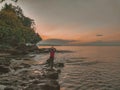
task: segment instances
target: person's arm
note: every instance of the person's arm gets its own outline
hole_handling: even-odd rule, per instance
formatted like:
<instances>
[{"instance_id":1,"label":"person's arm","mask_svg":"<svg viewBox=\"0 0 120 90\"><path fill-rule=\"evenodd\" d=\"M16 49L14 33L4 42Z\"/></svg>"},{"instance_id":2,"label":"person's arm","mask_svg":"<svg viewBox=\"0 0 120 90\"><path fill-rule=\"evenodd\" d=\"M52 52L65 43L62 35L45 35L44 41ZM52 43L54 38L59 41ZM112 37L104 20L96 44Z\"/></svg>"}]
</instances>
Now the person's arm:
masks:
<instances>
[{"instance_id":1,"label":"person's arm","mask_svg":"<svg viewBox=\"0 0 120 90\"><path fill-rule=\"evenodd\" d=\"M51 52L51 48L49 48L48 51Z\"/></svg>"},{"instance_id":2,"label":"person's arm","mask_svg":"<svg viewBox=\"0 0 120 90\"><path fill-rule=\"evenodd\" d=\"M56 52L56 48L54 48L54 52Z\"/></svg>"}]
</instances>

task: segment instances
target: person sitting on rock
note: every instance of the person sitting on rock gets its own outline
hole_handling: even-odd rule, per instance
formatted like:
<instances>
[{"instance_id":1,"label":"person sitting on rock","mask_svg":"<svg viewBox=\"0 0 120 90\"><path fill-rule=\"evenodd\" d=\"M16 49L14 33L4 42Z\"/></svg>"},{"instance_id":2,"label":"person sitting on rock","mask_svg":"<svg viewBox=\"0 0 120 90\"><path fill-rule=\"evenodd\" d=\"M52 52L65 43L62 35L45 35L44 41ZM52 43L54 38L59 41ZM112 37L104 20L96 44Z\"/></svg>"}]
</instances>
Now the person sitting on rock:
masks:
<instances>
[{"instance_id":1,"label":"person sitting on rock","mask_svg":"<svg viewBox=\"0 0 120 90\"><path fill-rule=\"evenodd\" d=\"M56 50L53 46L49 49L50 56L47 62L48 62L49 65L52 70L53 68L54 62L54 58Z\"/></svg>"}]
</instances>

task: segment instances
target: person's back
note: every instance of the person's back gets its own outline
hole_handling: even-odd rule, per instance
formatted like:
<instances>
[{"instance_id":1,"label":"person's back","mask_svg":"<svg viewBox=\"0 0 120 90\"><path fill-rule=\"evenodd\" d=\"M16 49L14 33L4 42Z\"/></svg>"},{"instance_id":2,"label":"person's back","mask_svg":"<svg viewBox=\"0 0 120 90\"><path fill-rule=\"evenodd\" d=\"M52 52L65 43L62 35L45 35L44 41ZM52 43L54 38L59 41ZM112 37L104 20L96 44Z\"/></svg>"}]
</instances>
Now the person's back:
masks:
<instances>
[{"instance_id":1,"label":"person's back","mask_svg":"<svg viewBox=\"0 0 120 90\"><path fill-rule=\"evenodd\" d=\"M53 46L49 49L50 55L49 60L49 64L51 68L52 69L53 69L54 59L55 54L56 50Z\"/></svg>"},{"instance_id":2,"label":"person's back","mask_svg":"<svg viewBox=\"0 0 120 90\"><path fill-rule=\"evenodd\" d=\"M50 58L54 58L54 57L56 50L54 47L51 47L49 51L50 53Z\"/></svg>"}]
</instances>

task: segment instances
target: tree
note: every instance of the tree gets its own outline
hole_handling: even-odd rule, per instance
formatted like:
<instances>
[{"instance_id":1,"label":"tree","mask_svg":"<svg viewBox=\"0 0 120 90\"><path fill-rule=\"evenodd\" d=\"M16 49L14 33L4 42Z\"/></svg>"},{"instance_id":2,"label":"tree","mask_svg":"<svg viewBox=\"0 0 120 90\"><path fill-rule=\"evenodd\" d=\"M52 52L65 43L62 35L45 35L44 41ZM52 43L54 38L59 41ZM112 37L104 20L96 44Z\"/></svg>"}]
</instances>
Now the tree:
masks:
<instances>
[{"instance_id":1,"label":"tree","mask_svg":"<svg viewBox=\"0 0 120 90\"><path fill-rule=\"evenodd\" d=\"M7 0L0 0L0 4L1 3L3 2ZM16 2L19 0L12 0L10 1Z\"/></svg>"},{"instance_id":2,"label":"tree","mask_svg":"<svg viewBox=\"0 0 120 90\"><path fill-rule=\"evenodd\" d=\"M1 9L0 14L0 44L3 45L5 44L6 45L12 46L21 44L32 43L34 44L41 40L42 40L42 39L38 33L36 33L34 27L33 29L34 25L34 20L30 18L25 16L23 13L22 9L18 6L14 6L11 4L5 4L5 6Z\"/></svg>"}]
</instances>

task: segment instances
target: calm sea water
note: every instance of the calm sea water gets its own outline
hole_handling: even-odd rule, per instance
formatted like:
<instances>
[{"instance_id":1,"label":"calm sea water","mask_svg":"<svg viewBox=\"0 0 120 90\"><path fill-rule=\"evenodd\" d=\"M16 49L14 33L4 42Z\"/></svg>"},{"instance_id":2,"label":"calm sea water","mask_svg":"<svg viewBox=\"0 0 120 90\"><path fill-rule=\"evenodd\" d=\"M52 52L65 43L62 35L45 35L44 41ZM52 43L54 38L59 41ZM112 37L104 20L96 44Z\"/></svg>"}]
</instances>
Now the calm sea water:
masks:
<instances>
[{"instance_id":1,"label":"calm sea water","mask_svg":"<svg viewBox=\"0 0 120 90\"><path fill-rule=\"evenodd\" d=\"M120 47L110 46L73 46L56 46L55 48L59 50L69 50L74 52L66 53L56 53L55 63L56 62L61 62L65 63L65 67L62 70L62 72L60 76L59 81L61 88L61 90L120 90ZM47 54L40 57L43 59L43 60L48 58L48 56Z\"/></svg>"}]
</instances>

